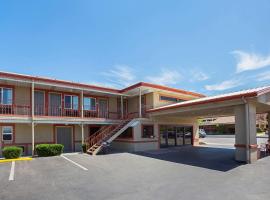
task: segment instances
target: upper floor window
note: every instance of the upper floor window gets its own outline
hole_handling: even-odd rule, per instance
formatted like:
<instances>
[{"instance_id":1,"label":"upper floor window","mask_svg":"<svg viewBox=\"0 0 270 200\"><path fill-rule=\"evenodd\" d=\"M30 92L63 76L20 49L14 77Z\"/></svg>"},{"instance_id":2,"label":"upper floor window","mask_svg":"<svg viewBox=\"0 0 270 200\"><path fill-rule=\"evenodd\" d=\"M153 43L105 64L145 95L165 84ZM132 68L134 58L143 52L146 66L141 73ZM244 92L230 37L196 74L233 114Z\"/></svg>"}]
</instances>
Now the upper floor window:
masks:
<instances>
[{"instance_id":1,"label":"upper floor window","mask_svg":"<svg viewBox=\"0 0 270 200\"><path fill-rule=\"evenodd\" d=\"M84 102L83 100L84 106L84 110L92 111L96 110L96 99L91 97L84 97Z\"/></svg>"},{"instance_id":2,"label":"upper floor window","mask_svg":"<svg viewBox=\"0 0 270 200\"><path fill-rule=\"evenodd\" d=\"M13 102L13 92L11 88L0 88L0 104L11 105Z\"/></svg>"},{"instance_id":3,"label":"upper floor window","mask_svg":"<svg viewBox=\"0 0 270 200\"><path fill-rule=\"evenodd\" d=\"M160 100L164 101L175 102L179 102L184 101L184 100L174 97L162 96L160 96Z\"/></svg>"},{"instance_id":4,"label":"upper floor window","mask_svg":"<svg viewBox=\"0 0 270 200\"><path fill-rule=\"evenodd\" d=\"M65 95L64 97L64 101L65 109L69 109L78 110L79 104L79 100L78 96L72 95Z\"/></svg>"},{"instance_id":5,"label":"upper floor window","mask_svg":"<svg viewBox=\"0 0 270 200\"><path fill-rule=\"evenodd\" d=\"M3 126L2 129L2 141L12 141L13 133L13 127L11 126Z\"/></svg>"}]
</instances>

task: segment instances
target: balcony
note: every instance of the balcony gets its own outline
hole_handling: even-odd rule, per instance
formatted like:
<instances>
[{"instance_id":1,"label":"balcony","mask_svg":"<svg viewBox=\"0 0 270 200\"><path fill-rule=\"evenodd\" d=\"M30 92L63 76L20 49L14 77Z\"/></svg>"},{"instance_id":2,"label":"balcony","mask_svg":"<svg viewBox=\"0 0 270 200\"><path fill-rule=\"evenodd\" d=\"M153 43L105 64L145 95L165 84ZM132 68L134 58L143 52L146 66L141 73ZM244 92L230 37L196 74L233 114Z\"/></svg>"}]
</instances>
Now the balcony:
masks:
<instances>
[{"instance_id":1,"label":"balcony","mask_svg":"<svg viewBox=\"0 0 270 200\"><path fill-rule=\"evenodd\" d=\"M37 117L63 117L80 118L82 117L80 109L76 110L72 109L65 109L61 107L57 106L44 106L36 105L34 108L34 115ZM0 105L0 115L9 116L26 116L30 117L32 114L32 110L30 105L18 105L12 104L14 105ZM96 110L84 110L83 118L97 118L116 119L120 119L121 117L119 113L115 112L111 112L99 110L97 106Z\"/></svg>"}]
</instances>

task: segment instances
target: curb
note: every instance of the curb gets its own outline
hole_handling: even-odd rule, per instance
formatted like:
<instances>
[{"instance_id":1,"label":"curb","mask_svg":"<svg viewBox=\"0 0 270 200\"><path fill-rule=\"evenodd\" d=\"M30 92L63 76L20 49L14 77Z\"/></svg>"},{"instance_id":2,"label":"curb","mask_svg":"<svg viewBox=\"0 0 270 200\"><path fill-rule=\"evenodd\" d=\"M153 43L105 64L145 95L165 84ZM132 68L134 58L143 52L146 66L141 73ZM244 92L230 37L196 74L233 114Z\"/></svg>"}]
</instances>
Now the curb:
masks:
<instances>
[{"instance_id":1,"label":"curb","mask_svg":"<svg viewBox=\"0 0 270 200\"><path fill-rule=\"evenodd\" d=\"M23 157L23 158L9 159L0 159L0 163L10 162L15 161L29 161L33 159L34 158L28 157Z\"/></svg>"}]
</instances>

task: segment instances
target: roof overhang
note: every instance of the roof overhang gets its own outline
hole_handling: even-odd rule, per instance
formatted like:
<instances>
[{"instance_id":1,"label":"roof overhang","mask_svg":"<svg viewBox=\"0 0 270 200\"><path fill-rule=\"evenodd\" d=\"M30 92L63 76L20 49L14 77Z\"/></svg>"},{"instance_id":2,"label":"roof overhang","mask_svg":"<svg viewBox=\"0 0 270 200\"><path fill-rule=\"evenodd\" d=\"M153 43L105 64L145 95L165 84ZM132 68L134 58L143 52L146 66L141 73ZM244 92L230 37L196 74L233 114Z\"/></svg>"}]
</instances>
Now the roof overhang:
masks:
<instances>
[{"instance_id":1,"label":"roof overhang","mask_svg":"<svg viewBox=\"0 0 270 200\"><path fill-rule=\"evenodd\" d=\"M229 116L234 115L234 107L238 105L245 104L247 101L255 103L257 108L257 112L260 113L270 111L270 87L263 87L259 88L231 93L209 97L206 97L187 101L173 104L152 109L147 111L152 117L159 116L166 116L177 117L181 116L198 117L202 117L225 116Z\"/></svg>"}]
</instances>

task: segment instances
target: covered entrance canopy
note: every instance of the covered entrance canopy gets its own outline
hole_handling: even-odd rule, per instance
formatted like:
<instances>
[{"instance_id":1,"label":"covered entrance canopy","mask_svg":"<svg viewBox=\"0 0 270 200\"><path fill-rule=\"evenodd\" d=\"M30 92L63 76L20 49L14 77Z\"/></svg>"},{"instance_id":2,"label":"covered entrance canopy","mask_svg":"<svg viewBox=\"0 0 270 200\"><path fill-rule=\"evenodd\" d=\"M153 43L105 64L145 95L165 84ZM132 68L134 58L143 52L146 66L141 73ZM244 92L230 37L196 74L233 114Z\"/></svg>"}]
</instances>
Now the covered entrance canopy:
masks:
<instances>
[{"instance_id":1,"label":"covered entrance canopy","mask_svg":"<svg viewBox=\"0 0 270 200\"><path fill-rule=\"evenodd\" d=\"M235 148L236 146L235 156L236 160L250 163L257 160L257 152L256 129L256 113L266 113L270 112L270 86L263 87L219 95L201 98L177 103L148 110L149 113L152 118L166 117L179 118L194 118L194 144L198 143L198 128L197 119L207 117L230 116L235 116L235 127L236 135Z\"/></svg>"}]
</instances>

